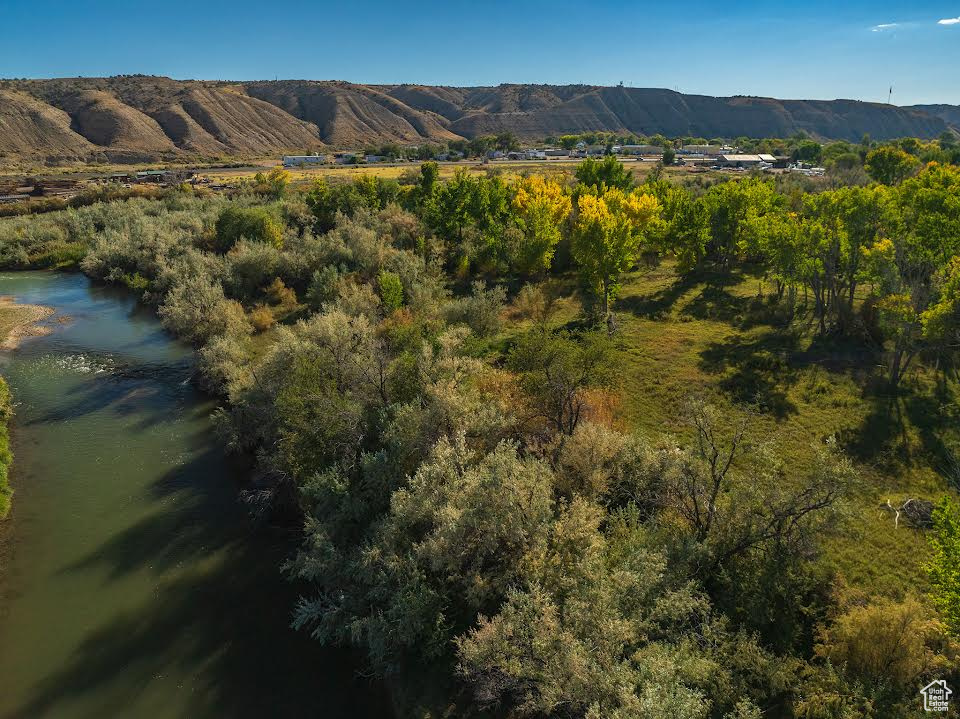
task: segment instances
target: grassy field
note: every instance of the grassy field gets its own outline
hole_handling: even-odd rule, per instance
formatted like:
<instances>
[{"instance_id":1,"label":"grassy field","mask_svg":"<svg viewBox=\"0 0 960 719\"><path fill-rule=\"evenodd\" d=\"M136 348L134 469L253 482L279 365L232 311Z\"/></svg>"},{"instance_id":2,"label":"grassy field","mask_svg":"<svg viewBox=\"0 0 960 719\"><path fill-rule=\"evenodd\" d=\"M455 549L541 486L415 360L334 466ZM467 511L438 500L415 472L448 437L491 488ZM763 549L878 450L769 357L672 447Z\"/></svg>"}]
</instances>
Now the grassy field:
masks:
<instances>
[{"instance_id":1,"label":"grassy field","mask_svg":"<svg viewBox=\"0 0 960 719\"><path fill-rule=\"evenodd\" d=\"M785 463L788 474L801 478L816 460L816 445L832 440L856 462L859 485L846 513L845 526L827 541L827 562L851 587L891 596L925 589L926 577L921 565L927 554L926 538L917 530L895 525L893 514L879 509L888 499L896 506L908 497L935 499L949 490L942 473L960 442L960 392L955 384L942 385L931 371L913 373L895 397L886 392L879 356L860 345L817 336L816 327L804 319L802 307L793 322L785 322L765 298L758 298L761 279L748 275L701 277L687 281L677 276L671 263L625 276L621 296L614 305L623 370L616 415L622 425L651 435L659 433L690 437L692 433L683 420L685 406L692 395L701 395L733 419L745 405L754 405L757 414L750 433L753 442L772 442ZM576 301L561 301L556 323L574 322L580 309ZM503 343L525 327L514 325Z\"/></svg>"},{"instance_id":2,"label":"grassy field","mask_svg":"<svg viewBox=\"0 0 960 719\"><path fill-rule=\"evenodd\" d=\"M571 174L582 158L568 160L524 161L500 161L487 163L472 161L439 163L441 179L448 179L461 169L473 174L485 174L489 172L501 172L508 178L527 173L535 173L551 176ZM344 165L327 165L311 168L295 168L288 170L294 182L299 183L320 178L332 180L349 180L361 175L372 175L387 179L397 179L405 174L419 171L420 162L396 164ZM198 173L217 182L225 182L251 177L258 172L268 171L280 163L274 162L262 165L243 168L228 168L204 170ZM639 181L647 176L657 164L653 162L624 161L625 166ZM665 170L668 177L680 177L691 174L703 173L704 170L685 167L670 167Z\"/></svg>"}]
</instances>

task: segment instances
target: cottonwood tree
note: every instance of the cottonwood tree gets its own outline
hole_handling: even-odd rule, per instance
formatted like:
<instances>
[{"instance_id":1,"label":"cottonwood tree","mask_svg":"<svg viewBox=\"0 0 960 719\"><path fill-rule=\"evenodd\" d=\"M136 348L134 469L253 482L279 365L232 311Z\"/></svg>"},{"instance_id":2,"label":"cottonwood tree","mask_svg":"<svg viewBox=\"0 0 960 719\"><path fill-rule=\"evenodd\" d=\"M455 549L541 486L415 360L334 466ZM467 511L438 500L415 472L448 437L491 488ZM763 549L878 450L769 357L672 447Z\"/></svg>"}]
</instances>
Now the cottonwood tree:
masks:
<instances>
[{"instance_id":1,"label":"cottonwood tree","mask_svg":"<svg viewBox=\"0 0 960 719\"><path fill-rule=\"evenodd\" d=\"M896 389L917 354L926 348L943 349L950 347L956 328L955 296L957 291L955 257L960 256L960 169L933 165L914 178L904 181L894 193L886 208L886 234L865 251L867 270L873 283L881 329L889 346L889 379L892 387Z\"/></svg>"},{"instance_id":2,"label":"cottonwood tree","mask_svg":"<svg viewBox=\"0 0 960 719\"><path fill-rule=\"evenodd\" d=\"M954 636L960 636L960 509L952 499L944 497L933 512L934 532L930 539L931 557L925 565L933 586L932 599Z\"/></svg>"},{"instance_id":3,"label":"cottonwood tree","mask_svg":"<svg viewBox=\"0 0 960 719\"><path fill-rule=\"evenodd\" d=\"M658 216L659 204L653 196L636 191L628 193L618 189L611 189L598 194L582 194L578 199L571 246L573 256L581 272L601 299L604 317L609 317L609 302L617 294L619 275L630 269L637 261L646 237L646 231Z\"/></svg>"},{"instance_id":4,"label":"cottonwood tree","mask_svg":"<svg viewBox=\"0 0 960 719\"><path fill-rule=\"evenodd\" d=\"M627 192L634 186L633 175L612 155L608 155L601 160L587 158L577 166L574 174L577 181L585 191L591 191L596 194L603 194L606 190L617 189Z\"/></svg>"},{"instance_id":5,"label":"cottonwood tree","mask_svg":"<svg viewBox=\"0 0 960 719\"><path fill-rule=\"evenodd\" d=\"M873 180L886 185L896 185L911 175L919 165L917 158L901 149L888 145L876 149L870 152L866 157L864 165L867 172Z\"/></svg>"},{"instance_id":6,"label":"cottonwood tree","mask_svg":"<svg viewBox=\"0 0 960 719\"><path fill-rule=\"evenodd\" d=\"M724 182L710 188L702 199L709 216L710 238L706 247L706 255L723 269L727 269L736 258L757 259L760 255L767 224L764 216L780 207L781 199L776 193L771 183L758 179Z\"/></svg>"},{"instance_id":7,"label":"cottonwood tree","mask_svg":"<svg viewBox=\"0 0 960 719\"><path fill-rule=\"evenodd\" d=\"M516 221L523 234L523 241L515 254L511 264L522 275L536 274L550 269L556 246L560 240L562 226L571 211L571 201L561 185L540 175L533 175L516 181L512 188L514 193L512 206L516 214Z\"/></svg>"}]
</instances>

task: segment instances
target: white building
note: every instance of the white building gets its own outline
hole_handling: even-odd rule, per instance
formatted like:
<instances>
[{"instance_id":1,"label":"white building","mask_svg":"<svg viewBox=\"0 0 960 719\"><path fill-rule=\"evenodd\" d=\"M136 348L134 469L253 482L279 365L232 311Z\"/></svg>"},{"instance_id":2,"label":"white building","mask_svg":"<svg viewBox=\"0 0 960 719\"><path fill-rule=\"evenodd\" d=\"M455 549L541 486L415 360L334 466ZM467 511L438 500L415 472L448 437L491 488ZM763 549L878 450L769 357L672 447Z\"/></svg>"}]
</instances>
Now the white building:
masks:
<instances>
[{"instance_id":1,"label":"white building","mask_svg":"<svg viewBox=\"0 0 960 719\"><path fill-rule=\"evenodd\" d=\"M749 168L758 167L765 162L760 155L752 154L720 154L717 159L717 164L723 167L738 168Z\"/></svg>"}]
</instances>

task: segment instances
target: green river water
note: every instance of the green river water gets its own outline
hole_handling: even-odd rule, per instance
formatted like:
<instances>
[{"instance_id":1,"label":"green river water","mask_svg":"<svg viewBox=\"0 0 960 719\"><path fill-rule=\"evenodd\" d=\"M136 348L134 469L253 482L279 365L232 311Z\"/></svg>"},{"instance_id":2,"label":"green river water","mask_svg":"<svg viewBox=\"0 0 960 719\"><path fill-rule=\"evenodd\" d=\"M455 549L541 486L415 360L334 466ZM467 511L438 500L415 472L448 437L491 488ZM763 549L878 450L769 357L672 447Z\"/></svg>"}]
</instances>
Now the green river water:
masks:
<instances>
[{"instance_id":1,"label":"green river water","mask_svg":"<svg viewBox=\"0 0 960 719\"><path fill-rule=\"evenodd\" d=\"M347 654L325 650L287 627L295 591L280 578L278 567L290 542L275 529L252 530L236 497L240 470L223 456L209 426L210 401L191 387L192 351L166 334L150 311L138 305L129 293L93 285L82 274L0 273L0 295L56 308L51 335L26 339L18 349L0 354L0 371L8 380L17 406L13 432L15 496L11 516L0 525L0 719L275 717L389 717L389 703L382 688L357 678L354 660Z\"/></svg>"}]
</instances>

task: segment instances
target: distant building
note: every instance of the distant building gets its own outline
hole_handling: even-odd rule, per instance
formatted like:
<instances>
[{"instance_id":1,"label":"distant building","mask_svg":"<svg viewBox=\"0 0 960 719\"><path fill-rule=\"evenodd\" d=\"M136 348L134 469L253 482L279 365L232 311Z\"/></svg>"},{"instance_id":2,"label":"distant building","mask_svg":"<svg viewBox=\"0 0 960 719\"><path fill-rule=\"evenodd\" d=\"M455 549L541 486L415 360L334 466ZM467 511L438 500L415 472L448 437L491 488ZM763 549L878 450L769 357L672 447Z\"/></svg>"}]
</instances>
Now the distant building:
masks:
<instances>
[{"instance_id":1,"label":"distant building","mask_svg":"<svg viewBox=\"0 0 960 719\"><path fill-rule=\"evenodd\" d=\"M309 165L326 163L327 159L325 155L297 155L295 156L283 156L282 161L283 167L301 167Z\"/></svg>"},{"instance_id":2,"label":"distant building","mask_svg":"<svg viewBox=\"0 0 960 719\"><path fill-rule=\"evenodd\" d=\"M370 163L379 163L387 161L387 157L378 155L365 155L365 162Z\"/></svg>"},{"instance_id":3,"label":"distant building","mask_svg":"<svg viewBox=\"0 0 960 719\"><path fill-rule=\"evenodd\" d=\"M622 145L619 149L620 154L629 155L662 155L664 151L664 148L658 145L646 144Z\"/></svg>"},{"instance_id":4,"label":"distant building","mask_svg":"<svg viewBox=\"0 0 960 719\"><path fill-rule=\"evenodd\" d=\"M697 145L687 145L677 150L677 154L688 155L718 156L725 149L718 145Z\"/></svg>"},{"instance_id":5,"label":"distant building","mask_svg":"<svg viewBox=\"0 0 960 719\"><path fill-rule=\"evenodd\" d=\"M341 164L352 164L358 162L358 155L355 153L345 153L338 153L334 155L334 159L336 163Z\"/></svg>"},{"instance_id":6,"label":"distant building","mask_svg":"<svg viewBox=\"0 0 960 719\"><path fill-rule=\"evenodd\" d=\"M720 154L717 159L717 164L722 167L735 168L749 168L758 167L765 162L760 155L752 154Z\"/></svg>"}]
</instances>

